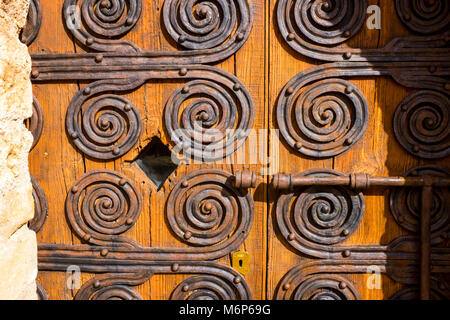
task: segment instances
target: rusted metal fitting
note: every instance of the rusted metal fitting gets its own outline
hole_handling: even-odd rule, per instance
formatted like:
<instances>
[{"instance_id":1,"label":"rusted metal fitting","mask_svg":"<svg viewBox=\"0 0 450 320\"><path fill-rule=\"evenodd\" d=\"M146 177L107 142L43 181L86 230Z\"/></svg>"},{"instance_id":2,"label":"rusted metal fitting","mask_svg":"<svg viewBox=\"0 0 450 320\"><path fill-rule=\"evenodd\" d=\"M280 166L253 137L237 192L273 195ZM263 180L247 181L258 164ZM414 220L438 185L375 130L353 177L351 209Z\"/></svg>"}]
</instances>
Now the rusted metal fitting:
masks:
<instances>
[{"instance_id":1,"label":"rusted metal fitting","mask_svg":"<svg viewBox=\"0 0 450 320\"><path fill-rule=\"evenodd\" d=\"M351 174L350 177L350 184L351 188L357 190L361 190L368 189L370 186L370 176L367 174Z\"/></svg>"},{"instance_id":2,"label":"rusted metal fitting","mask_svg":"<svg viewBox=\"0 0 450 320\"><path fill-rule=\"evenodd\" d=\"M292 190L293 188L292 176L288 174L276 174L278 175L274 175L272 179L272 185L275 190Z\"/></svg>"},{"instance_id":3,"label":"rusted metal fitting","mask_svg":"<svg viewBox=\"0 0 450 320\"><path fill-rule=\"evenodd\" d=\"M237 188L242 189L255 188L257 183L257 176L255 172L253 171L247 170L243 170L245 171L239 171L235 174L234 179L234 187Z\"/></svg>"}]
</instances>

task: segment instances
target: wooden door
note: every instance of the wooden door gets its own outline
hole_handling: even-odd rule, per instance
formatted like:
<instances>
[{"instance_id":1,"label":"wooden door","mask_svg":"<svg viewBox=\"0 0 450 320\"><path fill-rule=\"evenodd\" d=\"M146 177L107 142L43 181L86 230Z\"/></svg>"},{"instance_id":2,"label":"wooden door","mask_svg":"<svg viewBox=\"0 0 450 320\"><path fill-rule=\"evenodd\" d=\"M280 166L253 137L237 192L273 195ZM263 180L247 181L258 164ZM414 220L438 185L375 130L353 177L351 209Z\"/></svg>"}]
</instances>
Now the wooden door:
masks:
<instances>
[{"instance_id":1,"label":"wooden door","mask_svg":"<svg viewBox=\"0 0 450 320\"><path fill-rule=\"evenodd\" d=\"M33 61L34 115L28 124L36 139L29 159L33 178L36 214L31 226L37 231L39 246L39 291L42 299L201 299L380 299L447 298L449 294L449 203L448 190L450 55L448 44L449 6L447 1L214 0L210 1L167 0L31 0L29 23L21 38L29 45Z\"/></svg>"}]
</instances>

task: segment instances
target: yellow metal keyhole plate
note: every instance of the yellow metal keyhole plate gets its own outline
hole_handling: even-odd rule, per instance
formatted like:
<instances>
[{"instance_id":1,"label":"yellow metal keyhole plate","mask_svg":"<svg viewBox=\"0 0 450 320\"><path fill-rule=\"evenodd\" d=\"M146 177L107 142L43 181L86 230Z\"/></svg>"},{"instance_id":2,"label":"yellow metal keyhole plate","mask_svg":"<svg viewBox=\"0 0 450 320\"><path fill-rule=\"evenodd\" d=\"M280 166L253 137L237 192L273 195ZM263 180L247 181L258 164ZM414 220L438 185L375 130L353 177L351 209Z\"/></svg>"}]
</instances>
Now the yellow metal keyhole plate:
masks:
<instances>
[{"instance_id":1,"label":"yellow metal keyhole plate","mask_svg":"<svg viewBox=\"0 0 450 320\"><path fill-rule=\"evenodd\" d=\"M246 275L249 271L249 256L248 252L244 251L239 251L231 254L232 261L232 267L243 275Z\"/></svg>"}]
</instances>

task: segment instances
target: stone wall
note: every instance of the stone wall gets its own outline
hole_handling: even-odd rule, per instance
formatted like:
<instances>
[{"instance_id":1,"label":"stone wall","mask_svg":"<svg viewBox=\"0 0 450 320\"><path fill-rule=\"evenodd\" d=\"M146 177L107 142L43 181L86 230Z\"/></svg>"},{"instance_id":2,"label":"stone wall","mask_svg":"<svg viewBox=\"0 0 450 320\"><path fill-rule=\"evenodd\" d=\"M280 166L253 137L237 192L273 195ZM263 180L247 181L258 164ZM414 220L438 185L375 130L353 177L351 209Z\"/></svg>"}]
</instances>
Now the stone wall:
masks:
<instances>
[{"instance_id":1,"label":"stone wall","mask_svg":"<svg viewBox=\"0 0 450 320\"><path fill-rule=\"evenodd\" d=\"M27 222L33 218L34 212L31 181L28 166L28 155L33 139L31 134L24 125L24 120L32 115L32 91L29 77L31 66L31 60L26 46L19 41L20 30L25 24L28 10L29 0L0 0L0 299L36 299L37 251L36 236L34 232L28 229Z\"/></svg>"}]
</instances>

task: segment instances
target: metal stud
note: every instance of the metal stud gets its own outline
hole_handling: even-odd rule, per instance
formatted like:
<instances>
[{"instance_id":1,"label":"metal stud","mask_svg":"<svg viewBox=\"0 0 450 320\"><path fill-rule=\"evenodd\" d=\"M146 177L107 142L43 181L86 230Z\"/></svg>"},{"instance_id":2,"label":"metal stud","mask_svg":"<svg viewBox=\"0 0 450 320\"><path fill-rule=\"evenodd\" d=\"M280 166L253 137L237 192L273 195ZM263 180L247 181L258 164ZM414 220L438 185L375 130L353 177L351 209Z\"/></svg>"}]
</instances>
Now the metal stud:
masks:
<instances>
[{"instance_id":1,"label":"metal stud","mask_svg":"<svg viewBox=\"0 0 450 320\"><path fill-rule=\"evenodd\" d=\"M86 45L90 46L94 43L94 39L92 38L87 38L86 41Z\"/></svg>"},{"instance_id":2,"label":"metal stud","mask_svg":"<svg viewBox=\"0 0 450 320\"><path fill-rule=\"evenodd\" d=\"M347 86L345 89L345 93L348 94L349 94L353 93L354 89L350 86Z\"/></svg>"},{"instance_id":3,"label":"metal stud","mask_svg":"<svg viewBox=\"0 0 450 320\"><path fill-rule=\"evenodd\" d=\"M182 91L182 93L186 94L190 92L190 90L189 86L185 85L187 86L183 86Z\"/></svg>"},{"instance_id":4,"label":"metal stud","mask_svg":"<svg viewBox=\"0 0 450 320\"><path fill-rule=\"evenodd\" d=\"M95 58L95 62L100 63L103 61L103 55L101 54L97 54Z\"/></svg>"},{"instance_id":5,"label":"metal stud","mask_svg":"<svg viewBox=\"0 0 450 320\"><path fill-rule=\"evenodd\" d=\"M125 22L127 26L129 26L133 24L133 19L131 18L127 18Z\"/></svg>"},{"instance_id":6,"label":"metal stud","mask_svg":"<svg viewBox=\"0 0 450 320\"><path fill-rule=\"evenodd\" d=\"M290 95L294 93L294 88L293 87L289 87L286 92L287 92L288 95Z\"/></svg>"},{"instance_id":7,"label":"metal stud","mask_svg":"<svg viewBox=\"0 0 450 320\"><path fill-rule=\"evenodd\" d=\"M38 78L40 74L38 70L32 70L31 74L32 78Z\"/></svg>"},{"instance_id":8,"label":"metal stud","mask_svg":"<svg viewBox=\"0 0 450 320\"><path fill-rule=\"evenodd\" d=\"M187 73L188 72L186 68L181 68L179 72L180 76L185 76Z\"/></svg>"}]
</instances>

